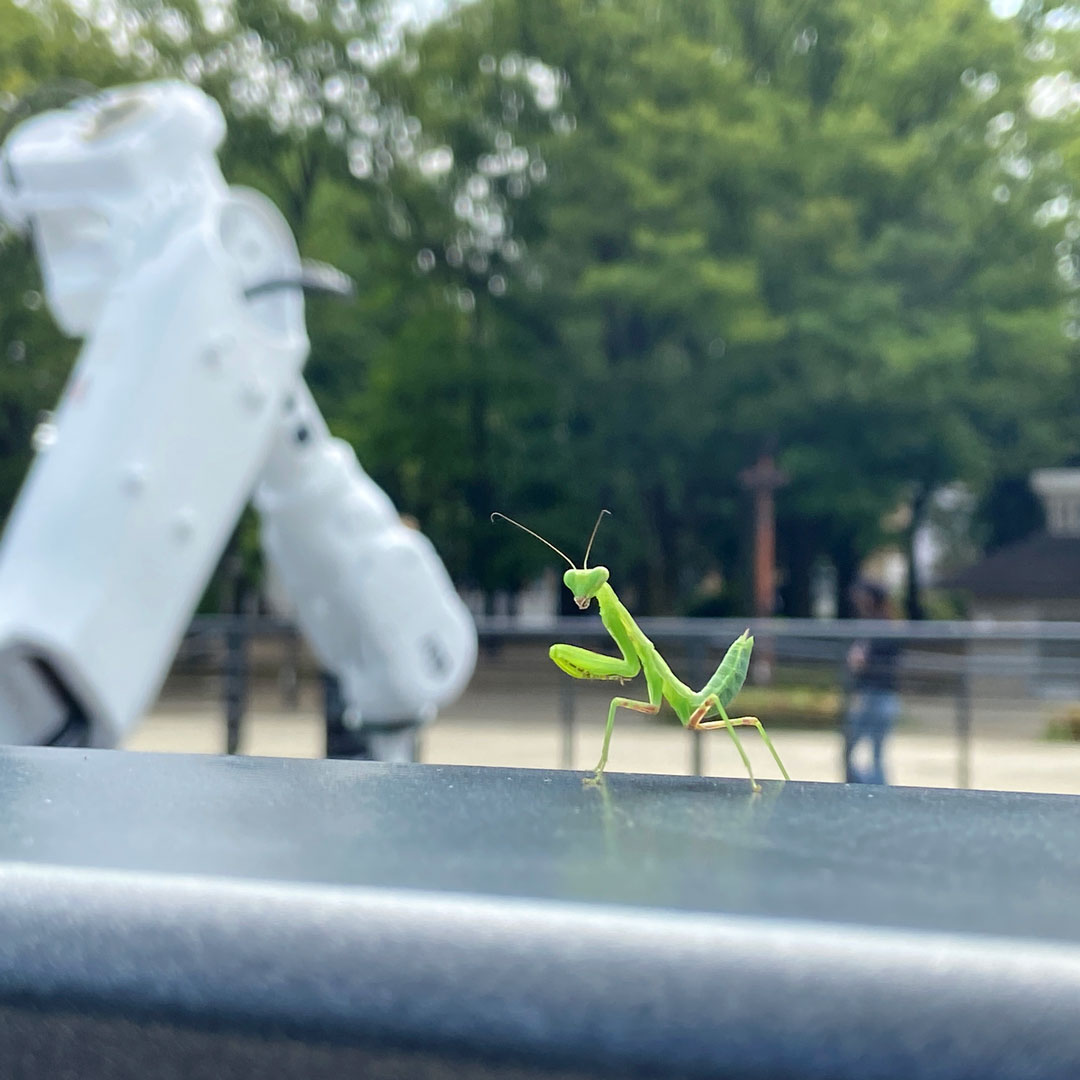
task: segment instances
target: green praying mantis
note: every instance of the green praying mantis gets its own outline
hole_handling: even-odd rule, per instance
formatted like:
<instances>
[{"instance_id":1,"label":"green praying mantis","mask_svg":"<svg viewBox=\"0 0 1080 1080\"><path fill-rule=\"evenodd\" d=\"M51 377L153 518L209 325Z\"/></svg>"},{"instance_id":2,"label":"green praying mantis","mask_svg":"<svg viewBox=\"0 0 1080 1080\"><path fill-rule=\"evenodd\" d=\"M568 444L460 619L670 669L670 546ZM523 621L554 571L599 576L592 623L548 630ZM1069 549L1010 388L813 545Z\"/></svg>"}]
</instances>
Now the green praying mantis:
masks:
<instances>
[{"instance_id":1,"label":"green praying mantis","mask_svg":"<svg viewBox=\"0 0 1080 1080\"><path fill-rule=\"evenodd\" d=\"M648 695L648 702L619 696L611 701L600 758L587 783L599 783L605 769L617 708L657 715L665 698L684 726L692 731L725 728L731 736L746 769L754 792L761 791L748 757L734 729L739 726L756 726L785 780L791 779L758 717L730 718L725 710L741 690L747 674L754 639L745 631L730 647L713 676L700 691L694 691L676 677L651 640L643 632L609 584L609 570L602 566L588 567L588 558L601 521L609 511L602 509L590 537L581 570L563 552L541 536L502 513L493 513L490 519L501 518L538 539L562 557L571 567L562 577L580 610L586 610L594 597L598 602L601 620L622 654L621 659L568 644L554 644L548 653L556 665L574 678L628 681L644 670ZM719 719L706 719L711 713Z\"/></svg>"}]
</instances>

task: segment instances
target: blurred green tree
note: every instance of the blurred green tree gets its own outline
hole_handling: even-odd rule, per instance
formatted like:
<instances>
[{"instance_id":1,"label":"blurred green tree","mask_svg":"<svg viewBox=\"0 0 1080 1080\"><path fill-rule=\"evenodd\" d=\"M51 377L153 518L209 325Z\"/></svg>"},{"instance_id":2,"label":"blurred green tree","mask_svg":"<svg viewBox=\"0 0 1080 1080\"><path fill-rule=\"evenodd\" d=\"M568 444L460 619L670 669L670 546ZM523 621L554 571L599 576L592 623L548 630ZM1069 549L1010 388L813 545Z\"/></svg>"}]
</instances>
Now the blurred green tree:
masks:
<instances>
[{"instance_id":1,"label":"blurred green tree","mask_svg":"<svg viewBox=\"0 0 1080 1080\"><path fill-rule=\"evenodd\" d=\"M1056 129L1028 105L1047 64L1046 47L1032 48L1032 23L996 19L980 0L906 0L883 14L847 0L803 4L595 3L494 1L462 12L458 25L434 30L421 49L420 70L434 77L433 57L453 53L457 79L475 83L461 55L510 54L524 44L567 74L566 112L541 146L550 171L544 195L529 206L527 235L546 283L531 305L556 342L553 376L563 388L555 431L566 435L550 456L572 480L560 492L559 536L588 522L599 503L613 506L623 526L604 541L647 611L679 608L710 566L735 567L748 542L737 472L774 439L792 481L781 497L780 538L794 614L809 613L809 574L820 555L836 565L841 605L862 555L881 538L886 515L906 503L908 552L935 490L958 479L980 492L999 474L1065 456L1075 444L1076 364L1061 328L1069 284L1060 249L1069 187ZM920 586L911 557L907 608L920 616Z\"/></svg>"},{"instance_id":2,"label":"blurred green tree","mask_svg":"<svg viewBox=\"0 0 1080 1080\"><path fill-rule=\"evenodd\" d=\"M840 596L898 505L909 507L908 549L937 488L961 479L978 494L1034 465L1059 462L1077 451L1076 260L1072 247L1080 232L1068 182L1080 148L1072 88L1053 67L1077 47L1076 26L1029 6L1018 19L997 20L981 0L900 0L885 12L850 0L738 0L727 6L699 0L475 0L427 28L396 25L391 7L331 0L140 0L86 5L86 26L57 0L33 0L39 16L106 39L130 76L170 73L198 82L222 103L231 123L223 161L229 179L262 188L284 208L305 254L334 262L357 278L360 299L350 307L312 300L310 381L334 428L355 443L363 463L435 541L459 581L486 592L517 588L550 559L538 544L488 523L493 508L521 517L574 555L602 505L616 512L596 550L619 573L625 597L645 612L685 610L702 579L722 571L733 603L749 539L738 473L769 443L792 480L778 501L788 614L808 614L812 568L823 557L835 564ZM56 70L105 71L57 49ZM920 583L912 572L907 606L919 615Z\"/></svg>"}]
</instances>

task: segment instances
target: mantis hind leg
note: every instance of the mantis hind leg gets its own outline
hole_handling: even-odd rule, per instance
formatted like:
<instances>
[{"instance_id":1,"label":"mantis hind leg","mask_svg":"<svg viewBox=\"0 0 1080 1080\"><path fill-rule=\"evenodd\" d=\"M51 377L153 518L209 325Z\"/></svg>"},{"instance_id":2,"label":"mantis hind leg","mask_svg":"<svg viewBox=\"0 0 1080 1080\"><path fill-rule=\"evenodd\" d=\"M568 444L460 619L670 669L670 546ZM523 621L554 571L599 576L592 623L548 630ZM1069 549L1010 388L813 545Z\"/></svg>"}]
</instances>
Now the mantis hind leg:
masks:
<instances>
[{"instance_id":1,"label":"mantis hind leg","mask_svg":"<svg viewBox=\"0 0 1080 1080\"><path fill-rule=\"evenodd\" d=\"M752 786L756 792L760 790L745 752L734 730L736 726L755 726L775 761L784 779L789 780L789 775L760 720L754 717L729 718L717 695L710 695L692 713L688 722L688 727L695 730L711 730L722 727L726 728L733 739L750 777ZM703 722L703 718L714 704L722 719Z\"/></svg>"},{"instance_id":2,"label":"mantis hind leg","mask_svg":"<svg viewBox=\"0 0 1080 1080\"><path fill-rule=\"evenodd\" d=\"M710 703L708 698L704 704L692 715L688 727L692 730L708 730L723 727L727 730L731 737L746 769L754 792L759 792L761 788L754 775L751 763L734 729L741 721L726 719L702 723L698 716L704 714L705 707Z\"/></svg>"}]
</instances>

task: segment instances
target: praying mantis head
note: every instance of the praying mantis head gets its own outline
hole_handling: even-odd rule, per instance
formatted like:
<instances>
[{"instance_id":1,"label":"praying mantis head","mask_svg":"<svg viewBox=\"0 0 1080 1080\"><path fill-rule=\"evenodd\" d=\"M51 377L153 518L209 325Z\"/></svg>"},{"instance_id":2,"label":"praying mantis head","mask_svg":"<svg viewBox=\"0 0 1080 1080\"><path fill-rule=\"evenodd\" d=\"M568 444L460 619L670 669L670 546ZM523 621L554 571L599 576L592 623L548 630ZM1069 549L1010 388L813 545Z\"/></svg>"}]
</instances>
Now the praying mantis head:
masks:
<instances>
[{"instance_id":1,"label":"praying mantis head","mask_svg":"<svg viewBox=\"0 0 1080 1080\"><path fill-rule=\"evenodd\" d=\"M607 568L599 566L589 569L572 569L565 572L563 579L566 585L574 595L575 604L582 610L587 610L592 599L609 579L609 572Z\"/></svg>"},{"instance_id":2,"label":"praying mantis head","mask_svg":"<svg viewBox=\"0 0 1080 1080\"><path fill-rule=\"evenodd\" d=\"M552 549L568 562L571 568L564 573L563 581L573 594L575 602L580 610L586 610L592 600L608 580L610 571L601 565L588 569L587 560L601 520L609 511L605 509L601 511L590 537L583 562L583 568L579 569L564 553L538 534L503 514L496 512L491 515L492 519L500 517L533 536Z\"/></svg>"}]
</instances>

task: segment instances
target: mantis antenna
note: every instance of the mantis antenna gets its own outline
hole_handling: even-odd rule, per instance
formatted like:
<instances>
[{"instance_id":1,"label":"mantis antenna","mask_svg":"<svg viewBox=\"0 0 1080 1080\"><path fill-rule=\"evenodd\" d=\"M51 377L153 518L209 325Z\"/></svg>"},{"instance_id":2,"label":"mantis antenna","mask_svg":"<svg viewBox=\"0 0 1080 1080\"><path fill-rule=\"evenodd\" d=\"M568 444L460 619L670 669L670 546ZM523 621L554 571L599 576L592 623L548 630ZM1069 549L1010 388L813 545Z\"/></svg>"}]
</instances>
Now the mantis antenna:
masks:
<instances>
[{"instance_id":1,"label":"mantis antenna","mask_svg":"<svg viewBox=\"0 0 1080 1080\"><path fill-rule=\"evenodd\" d=\"M493 512L490 519L493 521L497 518L501 518L521 529L539 540L562 557L569 564L572 569L577 569L574 563L563 552L541 536L518 522L499 512Z\"/></svg>"},{"instance_id":2,"label":"mantis antenna","mask_svg":"<svg viewBox=\"0 0 1080 1080\"><path fill-rule=\"evenodd\" d=\"M602 509L594 526L585 554L583 562L583 569L587 569L588 558L591 551L591 548L599 527L599 525L604 515L610 515L610 510Z\"/></svg>"}]
</instances>

